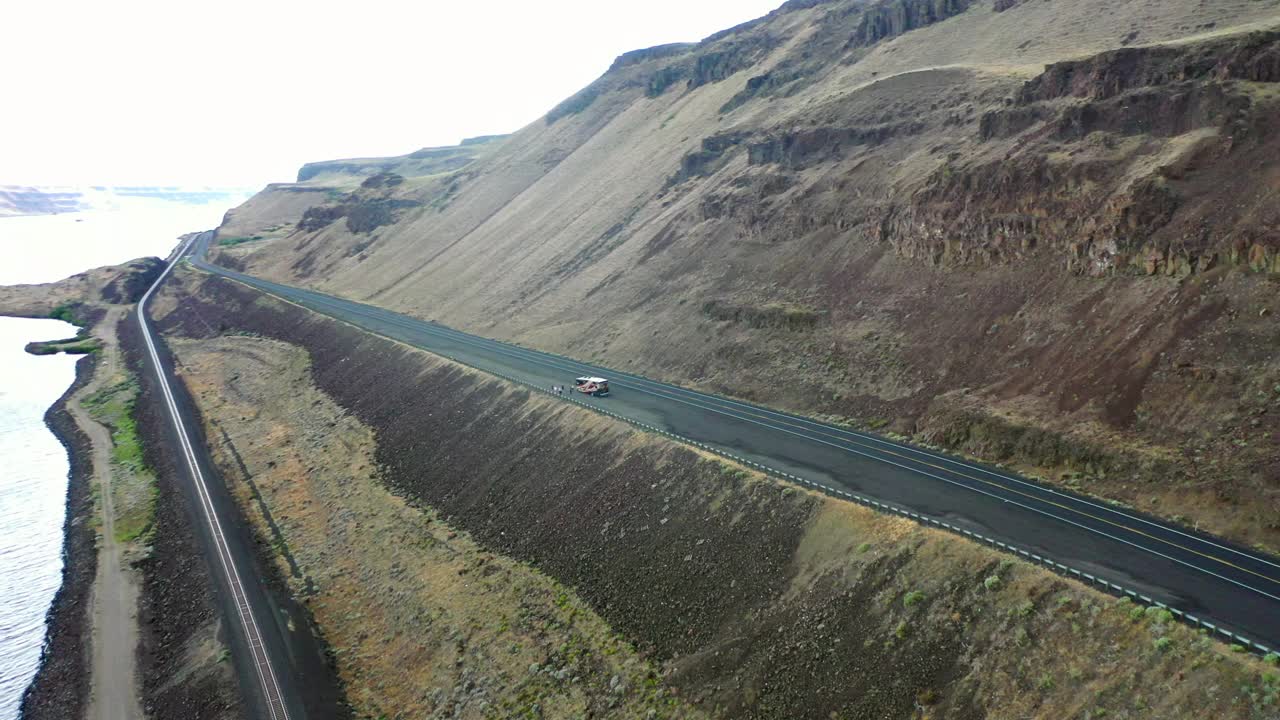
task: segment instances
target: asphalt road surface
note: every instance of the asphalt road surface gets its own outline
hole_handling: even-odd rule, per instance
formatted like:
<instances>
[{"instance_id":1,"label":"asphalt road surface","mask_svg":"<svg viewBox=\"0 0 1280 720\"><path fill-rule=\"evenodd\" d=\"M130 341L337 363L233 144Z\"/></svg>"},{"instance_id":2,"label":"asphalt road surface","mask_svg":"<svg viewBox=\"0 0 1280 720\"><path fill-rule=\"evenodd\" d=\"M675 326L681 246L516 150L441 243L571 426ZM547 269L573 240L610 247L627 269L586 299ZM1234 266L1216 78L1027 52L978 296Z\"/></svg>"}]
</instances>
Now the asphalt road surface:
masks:
<instances>
[{"instance_id":1,"label":"asphalt road surface","mask_svg":"<svg viewBox=\"0 0 1280 720\"><path fill-rule=\"evenodd\" d=\"M231 502L209 459L198 424L172 368L168 353L151 329L145 310L152 293L161 285L190 242L175 254L175 259L142 298L130 321L138 322L145 346L146 371L153 374L165 414L169 418L170 444L180 451L177 463L184 492L193 499L197 521L196 533L211 558L210 567L228 623L232 626L228 636L251 717L267 720L301 720L306 714L288 652L287 634L252 568L251 551L226 510Z\"/></svg>"},{"instance_id":2,"label":"asphalt road surface","mask_svg":"<svg viewBox=\"0 0 1280 720\"><path fill-rule=\"evenodd\" d=\"M596 375L611 379L610 398L575 397L596 408L830 492L992 543L1069 575L1164 607L1258 653L1280 648L1280 559L1096 500L1045 487L1001 469L731 399L706 394L468 334L377 307L256 278L206 263L202 258L212 235L207 232L195 242L192 265L390 338L541 389L569 384L579 375Z\"/></svg>"}]
</instances>

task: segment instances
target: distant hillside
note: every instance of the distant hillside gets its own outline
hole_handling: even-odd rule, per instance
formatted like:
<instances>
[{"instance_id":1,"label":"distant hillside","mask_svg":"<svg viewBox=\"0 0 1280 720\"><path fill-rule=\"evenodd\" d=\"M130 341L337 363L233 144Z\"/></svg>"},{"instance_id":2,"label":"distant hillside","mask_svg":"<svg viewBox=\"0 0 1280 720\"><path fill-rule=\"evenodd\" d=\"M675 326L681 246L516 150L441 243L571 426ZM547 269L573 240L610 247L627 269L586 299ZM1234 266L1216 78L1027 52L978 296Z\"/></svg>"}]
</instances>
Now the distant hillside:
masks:
<instances>
[{"instance_id":1,"label":"distant hillside","mask_svg":"<svg viewBox=\"0 0 1280 720\"><path fill-rule=\"evenodd\" d=\"M85 208L82 201L82 194L77 190L66 188L42 188L18 186L0 186L0 217L25 215L50 214L79 211Z\"/></svg>"},{"instance_id":2,"label":"distant hillside","mask_svg":"<svg viewBox=\"0 0 1280 720\"><path fill-rule=\"evenodd\" d=\"M121 200L143 198L185 203L203 204L218 201L233 202L243 198L251 191L244 188L194 188L174 186L130 187L119 186L70 186L64 187L0 186L0 217L51 214L110 208L118 204Z\"/></svg>"},{"instance_id":3,"label":"distant hillside","mask_svg":"<svg viewBox=\"0 0 1280 720\"><path fill-rule=\"evenodd\" d=\"M1046 479L1276 549L1280 541L1280 293L1280 0L793 0L764 18L691 43L626 53L602 77L461 169L411 182L370 175L364 185L307 194L278 187L231 213L224 231L261 240L224 246L223 261L275 279L312 286L485 334L952 448L1044 475Z\"/></svg>"},{"instance_id":4,"label":"distant hillside","mask_svg":"<svg viewBox=\"0 0 1280 720\"><path fill-rule=\"evenodd\" d=\"M464 139L460 145L454 146L424 148L403 156L387 158L360 158L325 161L305 164L299 171L297 182L347 183L381 173L391 172L406 177L423 177L456 171L498 147L509 135L493 135Z\"/></svg>"}]
</instances>

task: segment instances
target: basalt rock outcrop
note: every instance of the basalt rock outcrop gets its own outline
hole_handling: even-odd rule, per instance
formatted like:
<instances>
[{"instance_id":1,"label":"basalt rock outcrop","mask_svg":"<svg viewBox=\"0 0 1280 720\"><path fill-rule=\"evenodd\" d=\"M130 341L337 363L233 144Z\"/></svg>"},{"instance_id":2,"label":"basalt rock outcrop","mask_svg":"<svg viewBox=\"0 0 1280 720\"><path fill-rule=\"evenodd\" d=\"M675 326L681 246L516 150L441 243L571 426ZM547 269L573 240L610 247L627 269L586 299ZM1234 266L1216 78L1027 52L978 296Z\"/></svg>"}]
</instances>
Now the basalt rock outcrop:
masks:
<instances>
[{"instance_id":1,"label":"basalt rock outcrop","mask_svg":"<svg viewBox=\"0 0 1280 720\"><path fill-rule=\"evenodd\" d=\"M1275 169L1264 166L1248 179L1238 176L1238 160L1276 157L1280 127L1268 85L1276 82L1275 63L1280 56L1280 34L1271 31L1199 45L1118 50L1081 61L1058 62L1027 83L1007 106L984 114L978 127L981 143L1006 150L1004 156L943 166L929 177L910 206L892 215L880 237L905 255L938 263L1015 261L1036 246L1051 249L1068 271L1092 274L1121 273L1185 275L1227 264L1271 272L1280 238L1274 231ZM1202 214L1213 203L1226 213Z\"/></svg>"}]
</instances>

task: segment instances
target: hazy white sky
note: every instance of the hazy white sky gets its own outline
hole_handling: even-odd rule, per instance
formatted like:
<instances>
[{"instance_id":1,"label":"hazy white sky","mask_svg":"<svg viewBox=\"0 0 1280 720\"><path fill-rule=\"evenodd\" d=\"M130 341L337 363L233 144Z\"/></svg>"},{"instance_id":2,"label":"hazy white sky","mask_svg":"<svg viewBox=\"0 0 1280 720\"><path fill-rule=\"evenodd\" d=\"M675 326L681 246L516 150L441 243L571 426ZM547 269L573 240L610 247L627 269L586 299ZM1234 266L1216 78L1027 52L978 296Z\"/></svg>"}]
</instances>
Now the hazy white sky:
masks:
<instances>
[{"instance_id":1,"label":"hazy white sky","mask_svg":"<svg viewBox=\"0 0 1280 720\"><path fill-rule=\"evenodd\" d=\"M425 146L455 143L465 136L513 131L533 120L602 73L620 52L667 42L690 41L769 12L782 0L558 0L553 2L402 0L205 0L44 0L7 3L0 35L0 66L6 70L0 89L0 184L212 184L250 185L291 180L302 162L340 157L400 154Z\"/></svg>"}]
</instances>

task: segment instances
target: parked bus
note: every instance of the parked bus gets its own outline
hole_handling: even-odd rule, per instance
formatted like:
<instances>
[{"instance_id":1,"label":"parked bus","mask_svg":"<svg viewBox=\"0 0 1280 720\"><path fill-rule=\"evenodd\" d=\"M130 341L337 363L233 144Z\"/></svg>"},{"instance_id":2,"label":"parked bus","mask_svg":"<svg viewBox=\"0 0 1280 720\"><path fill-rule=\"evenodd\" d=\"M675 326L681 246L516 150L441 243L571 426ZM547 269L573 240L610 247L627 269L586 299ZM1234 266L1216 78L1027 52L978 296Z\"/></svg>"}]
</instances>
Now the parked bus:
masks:
<instances>
[{"instance_id":1,"label":"parked bus","mask_svg":"<svg viewBox=\"0 0 1280 720\"><path fill-rule=\"evenodd\" d=\"M575 388L578 392L599 397L603 397L609 395L609 380L597 377L580 377L575 379Z\"/></svg>"}]
</instances>

